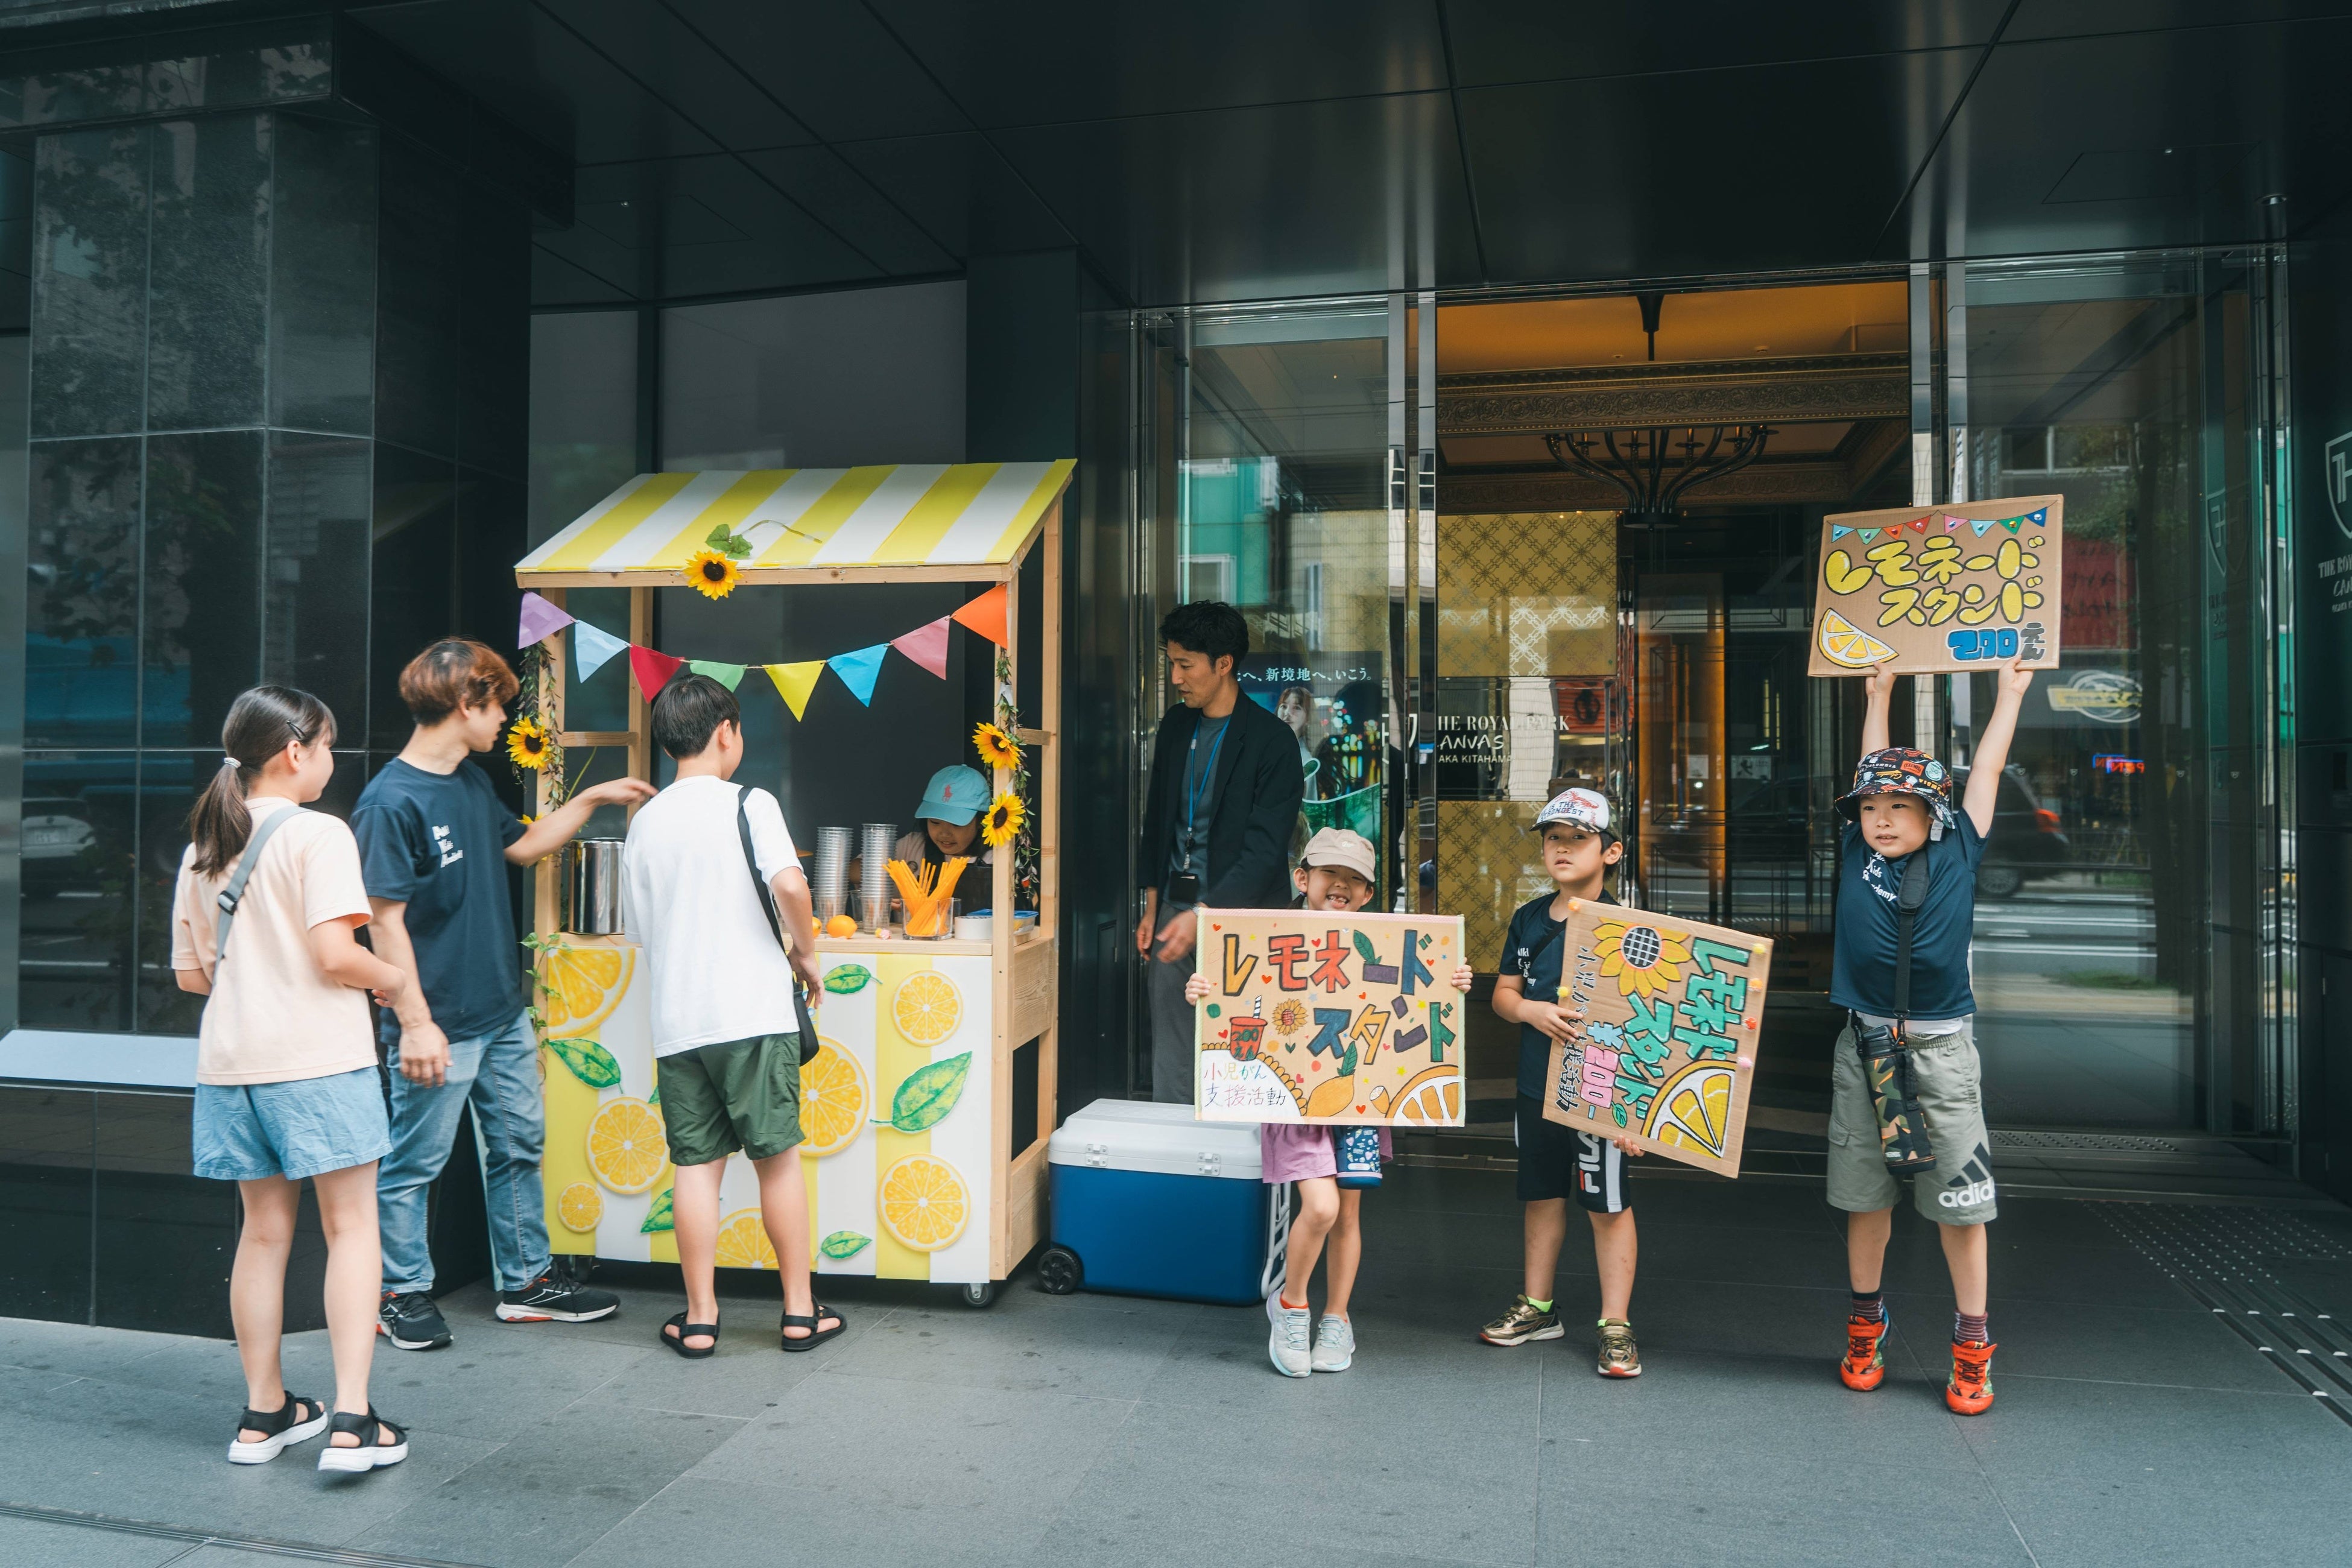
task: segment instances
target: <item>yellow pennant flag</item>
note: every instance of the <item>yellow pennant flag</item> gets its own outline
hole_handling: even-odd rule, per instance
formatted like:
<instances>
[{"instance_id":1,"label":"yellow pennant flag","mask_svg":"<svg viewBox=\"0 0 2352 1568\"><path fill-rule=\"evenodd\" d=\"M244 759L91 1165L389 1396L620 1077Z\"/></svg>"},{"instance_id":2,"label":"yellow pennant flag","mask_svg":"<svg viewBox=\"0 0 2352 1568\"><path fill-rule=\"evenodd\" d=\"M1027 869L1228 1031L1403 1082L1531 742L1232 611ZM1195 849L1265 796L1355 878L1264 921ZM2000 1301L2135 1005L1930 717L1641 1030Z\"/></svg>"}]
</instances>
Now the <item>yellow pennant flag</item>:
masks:
<instances>
[{"instance_id":1,"label":"yellow pennant flag","mask_svg":"<svg viewBox=\"0 0 2352 1568\"><path fill-rule=\"evenodd\" d=\"M789 664L768 664L763 667L797 721L803 717L814 686L826 666L826 660L816 660Z\"/></svg>"}]
</instances>

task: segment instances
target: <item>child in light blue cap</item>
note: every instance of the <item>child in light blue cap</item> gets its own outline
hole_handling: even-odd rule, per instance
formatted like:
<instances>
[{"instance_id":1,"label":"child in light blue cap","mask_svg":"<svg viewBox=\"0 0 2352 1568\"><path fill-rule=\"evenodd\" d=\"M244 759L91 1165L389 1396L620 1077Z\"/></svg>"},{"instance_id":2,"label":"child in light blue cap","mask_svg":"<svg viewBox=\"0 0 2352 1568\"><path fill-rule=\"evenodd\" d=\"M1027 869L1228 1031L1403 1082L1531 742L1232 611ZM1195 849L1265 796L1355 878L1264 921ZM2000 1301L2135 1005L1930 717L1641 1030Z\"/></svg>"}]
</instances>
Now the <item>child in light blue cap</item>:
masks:
<instances>
[{"instance_id":1,"label":"child in light blue cap","mask_svg":"<svg viewBox=\"0 0 2352 1568\"><path fill-rule=\"evenodd\" d=\"M893 856L911 865L926 861L938 866L950 858L965 857L982 866L990 863L990 850L981 842L980 819L990 801L990 783L977 769L961 764L941 768L929 779L917 811L919 827L897 840Z\"/></svg>"}]
</instances>

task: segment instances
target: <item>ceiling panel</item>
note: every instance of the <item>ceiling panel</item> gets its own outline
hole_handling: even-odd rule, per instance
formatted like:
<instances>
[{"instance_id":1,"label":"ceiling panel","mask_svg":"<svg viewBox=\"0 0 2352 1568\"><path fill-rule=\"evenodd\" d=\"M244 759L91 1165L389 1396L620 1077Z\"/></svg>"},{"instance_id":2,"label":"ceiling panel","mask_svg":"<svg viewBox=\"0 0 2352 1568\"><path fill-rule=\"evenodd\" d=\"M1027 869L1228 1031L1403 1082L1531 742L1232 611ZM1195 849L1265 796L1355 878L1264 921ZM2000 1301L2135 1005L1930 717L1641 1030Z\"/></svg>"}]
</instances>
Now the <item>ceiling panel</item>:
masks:
<instances>
[{"instance_id":1,"label":"ceiling panel","mask_svg":"<svg viewBox=\"0 0 2352 1568\"><path fill-rule=\"evenodd\" d=\"M1442 88L1445 82L1442 43L1433 0L1065 0L1009 9L959 0L873 0L870 7L944 85L958 105L983 128L1172 112Z\"/></svg>"},{"instance_id":2,"label":"ceiling panel","mask_svg":"<svg viewBox=\"0 0 2352 1568\"><path fill-rule=\"evenodd\" d=\"M2003 43L2069 37L2352 15L2352 6L2344 0L2024 0L2002 35Z\"/></svg>"},{"instance_id":3,"label":"ceiling panel","mask_svg":"<svg viewBox=\"0 0 2352 1568\"><path fill-rule=\"evenodd\" d=\"M535 242L532 252L531 302L536 307L598 303L626 305L635 298L623 289L541 245Z\"/></svg>"},{"instance_id":4,"label":"ceiling panel","mask_svg":"<svg viewBox=\"0 0 2352 1568\"><path fill-rule=\"evenodd\" d=\"M830 148L801 147L745 153L743 160L848 240L887 273L920 274L951 270L961 264L908 213Z\"/></svg>"},{"instance_id":5,"label":"ceiling panel","mask_svg":"<svg viewBox=\"0 0 2352 1568\"><path fill-rule=\"evenodd\" d=\"M827 141L951 132L971 128L929 76L869 11L861 5L824 4L786 6L740 0L662 0L670 11L709 39Z\"/></svg>"},{"instance_id":6,"label":"ceiling panel","mask_svg":"<svg viewBox=\"0 0 2352 1568\"><path fill-rule=\"evenodd\" d=\"M1883 241L1885 254L1979 256L2242 241L2263 235L2264 196L2283 194L2288 226L2320 214L2352 184L2343 151L2352 144L2352 106L2342 88L2342 62L2352 56L2352 18L2001 45L1996 49L1927 173Z\"/></svg>"},{"instance_id":7,"label":"ceiling panel","mask_svg":"<svg viewBox=\"0 0 2352 1568\"><path fill-rule=\"evenodd\" d=\"M1476 281L1477 265L1448 98L1441 92L1001 132L993 139L1130 299L1141 304L1338 293Z\"/></svg>"},{"instance_id":8,"label":"ceiling panel","mask_svg":"<svg viewBox=\"0 0 2352 1568\"><path fill-rule=\"evenodd\" d=\"M932 238L958 259L978 253L1011 253L1070 246L1073 236L983 138L975 132L845 143L837 149L845 160L911 217Z\"/></svg>"},{"instance_id":9,"label":"ceiling panel","mask_svg":"<svg viewBox=\"0 0 2352 1568\"><path fill-rule=\"evenodd\" d=\"M1766 6L1729 0L1684 0L1673 5L1633 5L1619 0L1441 0L1449 33L1456 83L1465 87L1788 62L1945 47L1982 47L1990 41L2010 0L1809 0L1805 5Z\"/></svg>"},{"instance_id":10,"label":"ceiling panel","mask_svg":"<svg viewBox=\"0 0 2352 1568\"><path fill-rule=\"evenodd\" d=\"M1957 49L1775 67L1471 89L1459 93L1487 262L1496 281L1608 279L1849 265L1864 260L1982 51Z\"/></svg>"},{"instance_id":11,"label":"ceiling panel","mask_svg":"<svg viewBox=\"0 0 2352 1568\"><path fill-rule=\"evenodd\" d=\"M550 13L721 146L733 149L803 144L816 140L814 134L732 60L665 7L644 0L563 0Z\"/></svg>"},{"instance_id":12,"label":"ceiling panel","mask_svg":"<svg viewBox=\"0 0 2352 1568\"><path fill-rule=\"evenodd\" d=\"M730 155L600 165L581 170L575 199L578 220L569 231L539 237L543 249L639 298L683 298L866 280L883 275L883 268Z\"/></svg>"}]
</instances>

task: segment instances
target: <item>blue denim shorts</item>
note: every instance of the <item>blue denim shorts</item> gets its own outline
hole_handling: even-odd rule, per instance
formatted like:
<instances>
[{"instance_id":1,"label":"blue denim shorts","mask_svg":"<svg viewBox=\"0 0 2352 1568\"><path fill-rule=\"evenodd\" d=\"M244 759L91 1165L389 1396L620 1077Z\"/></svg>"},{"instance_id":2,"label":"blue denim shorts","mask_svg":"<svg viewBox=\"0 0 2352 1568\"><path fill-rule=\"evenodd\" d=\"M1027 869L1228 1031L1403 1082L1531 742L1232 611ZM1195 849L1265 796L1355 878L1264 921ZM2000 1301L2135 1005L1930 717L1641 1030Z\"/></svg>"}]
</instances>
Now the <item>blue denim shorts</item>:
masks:
<instances>
[{"instance_id":1,"label":"blue denim shorts","mask_svg":"<svg viewBox=\"0 0 2352 1568\"><path fill-rule=\"evenodd\" d=\"M194 1172L200 1177L240 1181L279 1175L296 1181L382 1159L393 1147L380 1072L373 1067L320 1078L248 1085L196 1085L193 1132Z\"/></svg>"}]
</instances>

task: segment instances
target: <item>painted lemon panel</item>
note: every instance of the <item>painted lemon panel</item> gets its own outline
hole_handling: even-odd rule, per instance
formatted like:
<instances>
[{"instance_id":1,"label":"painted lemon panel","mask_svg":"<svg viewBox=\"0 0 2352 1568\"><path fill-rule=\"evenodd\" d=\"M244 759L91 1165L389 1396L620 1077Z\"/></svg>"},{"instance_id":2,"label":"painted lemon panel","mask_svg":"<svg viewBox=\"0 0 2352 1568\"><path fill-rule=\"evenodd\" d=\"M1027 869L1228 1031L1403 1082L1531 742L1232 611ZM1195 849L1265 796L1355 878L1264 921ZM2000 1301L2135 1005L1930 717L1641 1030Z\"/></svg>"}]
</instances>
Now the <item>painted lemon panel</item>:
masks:
<instances>
[{"instance_id":1,"label":"painted lemon panel","mask_svg":"<svg viewBox=\"0 0 2352 1568\"><path fill-rule=\"evenodd\" d=\"M767 1235L758 1208L745 1208L725 1217L718 1236L715 1260L718 1267L776 1269L779 1262L772 1243Z\"/></svg>"},{"instance_id":2,"label":"painted lemon panel","mask_svg":"<svg viewBox=\"0 0 2352 1568\"><path fill-rule=\"evenodd\" d=\"M1303 1114L1311 1119L1328 1118L1340 1114L1352 1103L1356 1089L1354 1074L1325 1080L1309 1092L1303 1107Z\"/></svg>"},{"instance_id":3,"label":"painted lemon panel","mask_svg":"<svg viewBox=\"0 0 2352 1568\"><path fill-rule=\"evenodd\" d=\"M1394 1118L1398 1121L1435 1126L1458 1126L1462 1122L1463 1069L1454 1064L1426 1068L1402 1086L1394 1102Z\"/></svg>"},{"instance_id":4,"label":"painted lemon panel","mask_svg":"<svg viewBox=\"0 0 2352 1568\"><path fill-rule=\"evenodd\" d=\"M1660 1143L1722 1159L1728 1139L1735 1072L1728 1063L1701 1060L1681 1068L1659 1089L1643 1133Z\"/></svg>"},{"instance_id":5,"label":"painted lemon panel","mask_svg":"<svg viewBox=\"0 0 2352 1568\"><path fill-rule=\"evenodd\" d=\"M668 1162L660 1112L642 1100L624 1096L600 1105L588 1125L586 1145L591 1171L604 1186L616 1194L630 1194L645 1192L656 1184Z\"/></svg>"},{"instance_id":6,"label":"painted lemon panel","mask_svg":"<svg viewBox=\"0 0 2352 1568\"><path fill-rule=\"evenodd\" d=\"M819 1158L835 1154L854 1142L867 1118L870 1097L865 1070L853 1055L839 1044L820 1035L820 1049L816 1057L802 1068L800 1119L804 1138L803 1155Z\"/></svg>"},{"instance_id":7,"label":"painted lemon panel","mask_svg":"<svg viewBox=\"0 0 2352 1568\"><path fill-rule=\"evenodd\" d=\"M546 991L547 1034L553 1038L588 1034L608 1019L626 994L636 953L635 947L560 947L548 952L543 958L542 979Z\"/></svg>"},{"instance_id":8,"label":"painted lemon panel","mask_svg":"<svg viewBox=\"0 0 2352 1568\"><path fill-rule=\"evenodd\" d=\"M883 1173L878 1194L881 1220L893 1237L912 1250L933 1252L954 1242L964 1230L971 1210L970 1191L956 1167L932 1154L919 1153L903 1158Z\"/></svg>"},{"instance_id":9,"label":"painted lemon panel","mask_svg":"<svg viewBox=\"0 0 2352 1568\"><path fill-rule=\"evenodd\" d=\"M1818 634L1819 646L1825 657L1832 662L1847 668L1863 668L1891 659L1895 656L1893 648L1853 626L1834 611L1823 610Z\"/></svg>"},{"instance_id":10,"label":"painted lemon panel","mask_svg":"<svg viewBox=\"0 0 2352 1568\"><path fill-rule=\"evenodd\" d=\"M558 1208L559 1218L564 1227L576 1233L593 1233L601 1218L604 1206L603 1195L592 1183L575 1182L564 1187L559 1196Z\"/></svg>"},{"instance_id":11,"label":"painted lemon panel","mask_svg":"<svg viewBox=\"0 0 2352 1568\"><path fill-rule=\"evenodd\" d=\"M951 978L934 970L922 970L908 975L894 991L891 1004L892 1018L899 1033L911 1044L926 1047L934 1047L950 1038L962 1020L963 1005L960 991Z\"/></svg>"}]
</instances>

